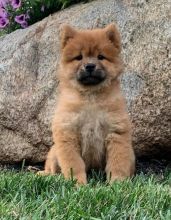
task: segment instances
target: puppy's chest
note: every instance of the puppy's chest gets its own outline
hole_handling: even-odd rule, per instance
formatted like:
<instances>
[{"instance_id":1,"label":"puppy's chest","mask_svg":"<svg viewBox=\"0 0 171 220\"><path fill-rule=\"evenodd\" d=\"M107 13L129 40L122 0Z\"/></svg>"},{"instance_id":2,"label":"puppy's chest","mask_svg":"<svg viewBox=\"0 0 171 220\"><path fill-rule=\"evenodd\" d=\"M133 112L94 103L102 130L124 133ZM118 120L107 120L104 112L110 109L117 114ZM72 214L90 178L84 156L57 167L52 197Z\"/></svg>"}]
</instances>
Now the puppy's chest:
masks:
<instances>
[{"instance_id":1,"label":"puppy's chest","mask_svg":"<svg viewBox=\"0 0 171 220\"><path fill-rule=\"evenodd\" d=\"M107 116L106 112L103 111L92 106L89 106L80 112L78 119L78 127L80 135L81 143L82 156L93 160L101 160L104 154L105 147L104 146L105 138L107 134L108 127Z\"/></svg>"}]
</instances>

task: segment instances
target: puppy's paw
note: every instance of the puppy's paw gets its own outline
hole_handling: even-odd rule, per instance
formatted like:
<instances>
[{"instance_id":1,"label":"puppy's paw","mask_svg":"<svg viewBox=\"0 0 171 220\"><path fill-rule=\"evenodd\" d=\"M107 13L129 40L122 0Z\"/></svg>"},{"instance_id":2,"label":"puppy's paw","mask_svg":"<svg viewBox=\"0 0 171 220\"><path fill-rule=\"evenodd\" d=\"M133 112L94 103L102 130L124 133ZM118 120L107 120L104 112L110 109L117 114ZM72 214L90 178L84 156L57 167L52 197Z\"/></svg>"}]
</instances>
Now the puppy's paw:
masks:
<instances>
[{"instance_id":1,"label":"puppy's paw","mask_svg":"<svg viewBox=\"0 0 171 220\"><path fill-rule=\"evenodd\" d=\"M39 171L35 174L43 176L50 175L51 175L51 173L44 170L43 171Z\"/></svg>"},{"instance_id":2,"label":"puppy's paw","mask_svg":"<svg viewBox=\"0 0 171 220\"><path fill-rule=\"evenodd\" d=\"M87 183L87 179L86 174L82 173L84 174L77 175L76 179L77 181L76 186L86 185Z\"/></svg>"},{"instance_id":3,"label":"puppy's paw","mask_svg":"<svg viewBox=\"0 0 171 220\"><path fill-rule=\"evenodd\" d=\"M123 181L129 177L127 176L118 175L114 175L112 176L108 179L110 184L114 183L116 181Z\"/></svg>"},{"instance_id":4,"label":"puppy's paw","mask_svg":"<svg viewBox=\"0 0 171 220\"><path fill-rule=\"evenodd\" d=\"M109 184L111 184L116 181L124 181L126 179L130 178L132 176L129 171L129 173L126 173L121 170L122 171L120 171L116 170L118 171L107 172L107 180Z\"/></svg>"},{"instance_id":5,"label":"puppy's paw","mask_svg":"<svg viewBox=\"0 0 171 220\"><path fill-rule=\"evenodd\" d=\"M86 185L87 184L87 180L86 173L81 173L73 175L71 176L72 175L67 176L69 175L64 175L65 178L69 180L75 180L76 182L76 187L83 186L81 185Z\"/></svg>"}]
</instances>

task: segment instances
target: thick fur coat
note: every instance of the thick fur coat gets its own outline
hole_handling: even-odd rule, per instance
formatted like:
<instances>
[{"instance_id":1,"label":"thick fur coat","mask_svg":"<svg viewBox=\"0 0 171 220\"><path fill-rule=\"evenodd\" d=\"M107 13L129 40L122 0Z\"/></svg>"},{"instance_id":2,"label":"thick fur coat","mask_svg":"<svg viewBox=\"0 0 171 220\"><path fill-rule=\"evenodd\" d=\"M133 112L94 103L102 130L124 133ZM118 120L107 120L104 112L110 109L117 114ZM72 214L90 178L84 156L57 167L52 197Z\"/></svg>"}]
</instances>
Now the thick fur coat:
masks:
<instances>
[{"instance_id":1,"label":"thick fur coat","mask_svg":"<svg viewBox=\"0 0 171 220\"><path fill-rule=\"evenodd\" d=\"M119 32L114 24L112 24L103 29L85 30L78 31L67 25L64 26L61 32L61 58L59 68L59 75L60 83L59 87L60 93L52 125L53 138L54 144L47 156L44 174L54 174L60 172L68 179L72 174L79 184L86 184L87 180L86 171L92 168L105 169L109 181L121 180L134 174L135 160L132 144L131 124L126 110L126 106L124 98L121 92L119 77L122 71L122 61L120 57L121 45Z\"/></svg>"}]
</instances>

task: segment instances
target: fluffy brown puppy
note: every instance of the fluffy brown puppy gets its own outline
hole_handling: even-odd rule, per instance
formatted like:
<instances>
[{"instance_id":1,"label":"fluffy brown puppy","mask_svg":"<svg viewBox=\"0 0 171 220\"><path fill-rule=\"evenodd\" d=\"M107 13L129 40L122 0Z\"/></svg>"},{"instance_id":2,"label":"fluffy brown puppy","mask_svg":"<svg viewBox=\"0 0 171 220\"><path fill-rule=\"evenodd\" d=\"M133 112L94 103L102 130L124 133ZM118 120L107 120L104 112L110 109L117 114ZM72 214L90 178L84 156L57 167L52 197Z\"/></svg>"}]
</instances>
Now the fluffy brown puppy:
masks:
<instances>
[{"instance_id":1,"label":"fluffy brown puppy","mask_svg":"<svg viewBox=\"0 0 171 220\"><path fill-rule=\"evenodd\" d=\"M115 25L112 24L103 29L86 30L78 31L67 25L64 26L61 33L61 53L62 55L59 67L60 93L52 126L54 144L49 153L46 160L44 173L48 173L53 174L61 171L66 179L70 178L72 173L73 177L77 179L78 184L87 184L86 171L92 168L105 169L109 181L121 180L132 175L134 171L135 163L135 159L131 141L131 124L126 109L125 101L121 93L120 84L118 77L122 71L122 62L120 56L121 46L119 33Z\"/></svg>"}]
</instances>

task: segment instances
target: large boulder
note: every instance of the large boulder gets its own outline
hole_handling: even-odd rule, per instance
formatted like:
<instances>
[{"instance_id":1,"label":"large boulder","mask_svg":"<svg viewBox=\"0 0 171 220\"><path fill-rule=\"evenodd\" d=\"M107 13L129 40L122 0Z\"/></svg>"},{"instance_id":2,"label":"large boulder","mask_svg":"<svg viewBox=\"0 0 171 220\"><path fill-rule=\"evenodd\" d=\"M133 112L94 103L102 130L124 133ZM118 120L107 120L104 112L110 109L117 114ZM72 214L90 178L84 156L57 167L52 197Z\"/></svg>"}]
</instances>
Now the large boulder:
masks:
<instances>
[{"instance_id":1,"label":"large boulder","mask_svg":"<svg viewBox=\"0 0 171 220\"><path fill-rule=\"evenodd\" d=\"M134 144L135 150L138 156L160 154L170 155L168 153L171 149L171 25L170 18L171 4L169 0L148 1L144 0L124 0L117 1L109 0L105 1L101 0L97 0L87 4L81 4L55 14L39 22L24 30L18 30L10 34L0 38L0 162L7 163L13 163L25 159L31 162L40 162L44 160L47 152L52 144L51 129L51 121L58 92L57 88L58 82L57 66L59 59L59 28L62 23L69 23L76 27L83 28L102 27L111 22L116 22L120 29L122 37L123 49L123 57L125 64L125 72L122 78L123 90L127 98L128 108L133 122L134 132Z\"/></svg>"}]
</instances>

